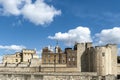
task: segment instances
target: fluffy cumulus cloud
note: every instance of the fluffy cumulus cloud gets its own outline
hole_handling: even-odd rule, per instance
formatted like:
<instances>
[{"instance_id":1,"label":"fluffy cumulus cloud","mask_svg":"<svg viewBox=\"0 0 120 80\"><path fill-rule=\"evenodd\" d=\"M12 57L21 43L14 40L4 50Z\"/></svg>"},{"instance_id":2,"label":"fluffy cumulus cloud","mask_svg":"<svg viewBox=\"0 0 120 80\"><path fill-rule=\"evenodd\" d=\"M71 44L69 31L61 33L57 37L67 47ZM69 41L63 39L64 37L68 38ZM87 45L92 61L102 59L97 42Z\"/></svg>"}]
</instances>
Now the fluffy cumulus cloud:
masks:
<instances>
[{"instance_id":1,"label":"fluffy cumulus cloud","mask_svg":"<svg viewBox=\"0 0 120 80\"><path fill-rule=\"evenodd\" d=\"M20 45L14 45L6 46L0 45L0 49L11 50L19 51L27 47Z\"/></svg>"},{"instance_id":2,"label":"fluffy cumulus cloud","mask_svg":"<svg viewBox=\"0 0 120 80\"><path fill-rule=\"evenodd\" d=\"M0 10L1 13L5 15L8 15L21 16L22 14L23 18L24 18L37 25L42 25L47 24L51 22L52 22L54 17L61 14L61 11L60 10L56 10L54 7L49 5L44 2L44 0L36 0L33 4L32 0L0 0L0 6L2 6Z\"/></svg>"},{"instance_id":3,"label":"fluffy cumulus cloud","mask_svg":"<svg viewBox=\"0 0 120 80\"><path fill-rule=\"evenodd\" d=\"M19 0L0 0L0 6L1 4L3 8L3 12L6 16L6 14L19 15L20 14L20 10L18 9L18 5L22 2Z\"/></svg>"},{"instance_id":4,"label":"fluffy cumulus cloud","mask_svg":"<svg viewBox=\"0 0 120 80\"><path fill-rule=\"evenodd\" d=\"M59 41L63 41L67 44L66 45L70 46L74 44L76 42L92 42L91 35L90 37L91 32L90 32L89 28L80 26L74 29L69 30L68 32L63 33L59 32L54 34L56 35L52 36L48 36L48 38L52 39L61 40Z\"/></svg>"},{"instance_id":5,"label":"fluffy cumulus cloud","mask_svg":"<svg viewBox=\"0 0 120 80\"><path fill-rule=\"evenodd\" d=\"M118 44L120 44L120 36L119 35L120 31L120 27L115 27L111 29L104 29L99 33L95 34L96 37L99 44L111 43L115 44L113 43Z\"/></svg>"}]
</instances>

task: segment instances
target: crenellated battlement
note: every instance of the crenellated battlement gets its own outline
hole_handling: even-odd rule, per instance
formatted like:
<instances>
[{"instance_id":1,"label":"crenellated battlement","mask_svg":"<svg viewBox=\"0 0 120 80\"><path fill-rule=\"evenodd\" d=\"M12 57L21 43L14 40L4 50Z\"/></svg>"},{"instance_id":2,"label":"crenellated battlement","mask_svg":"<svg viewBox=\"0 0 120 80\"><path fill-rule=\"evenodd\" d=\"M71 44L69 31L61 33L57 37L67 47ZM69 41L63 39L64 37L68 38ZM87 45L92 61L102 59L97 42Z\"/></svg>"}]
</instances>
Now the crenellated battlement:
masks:
<instances>
[{"instance_id":1,"label":"crenellated battlement","mask_svg":"<svg viewBox=\"0 0 120 80\"><path fill-rule=\"evenodd\" d=\"M31 54L35 54L37 52L35 50L31 49L24 49L20 52L24 53L28 54L26 53Z\"/></svg>"}]
</instances>

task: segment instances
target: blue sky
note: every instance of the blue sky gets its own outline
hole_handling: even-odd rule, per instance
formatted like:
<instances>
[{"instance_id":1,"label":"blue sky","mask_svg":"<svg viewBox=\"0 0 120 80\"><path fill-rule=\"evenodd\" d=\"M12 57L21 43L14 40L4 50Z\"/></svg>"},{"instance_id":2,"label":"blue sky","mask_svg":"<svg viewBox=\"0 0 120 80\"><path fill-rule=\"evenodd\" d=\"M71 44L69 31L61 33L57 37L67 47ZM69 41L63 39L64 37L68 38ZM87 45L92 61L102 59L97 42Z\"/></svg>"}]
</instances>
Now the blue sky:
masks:
<instances>
[{"instance_id":1,"label":"blue sky","mask_svg":"<svg viewBox=\"0 0 120 80\"><path fill-rule=\"evenodd\" d=\"M32 49L36 49L39 55L42 48L49 45L54 46L56 45L56 40L58 40L59 44L62 48L66 47L71 46L76 42L91 42L91 41L96 45L103 45L109 43L117 43L119 48L120 40L120 35L119 37L120 29L120 0L63 0L65 1L57 0L6 0L0 0L0 53L1 55L14 53L15 51L19 51L23 48Z\"/></svg>"}]
</instances>

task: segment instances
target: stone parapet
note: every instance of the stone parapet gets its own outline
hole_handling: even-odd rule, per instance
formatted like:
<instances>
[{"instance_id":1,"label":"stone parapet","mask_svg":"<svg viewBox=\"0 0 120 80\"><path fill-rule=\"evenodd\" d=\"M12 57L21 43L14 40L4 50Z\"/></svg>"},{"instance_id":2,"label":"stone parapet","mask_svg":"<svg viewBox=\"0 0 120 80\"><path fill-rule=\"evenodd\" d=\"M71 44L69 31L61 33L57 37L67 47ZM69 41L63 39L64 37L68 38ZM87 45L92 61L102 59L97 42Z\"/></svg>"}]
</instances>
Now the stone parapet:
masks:
<instances>
[{"instance_id":1,"label":"stone parapet","mask_svg":"<svg viewBox=\"0 0 120 80\"><path fill-rule=\"evenodd\" d=\"M35 58L31 59L30 67L39 67L41 64L41 59L40 59Z\"/></svg>"},{"instance_id":2,"label":"stone parapet","mask_svg":"<svg viewBox=\"0 0 120 80\"><path fill-rule=\"evenodd\" d=\"M57 65L51 64L42 64L41 67L66 67L66 64L55 64Z\"/></svg>"},{"instance_id":3,"label":"stone parapet","mask_svg":"<svg viewBox=\"0 0 120 80\"><path fill-rule=\"evenodd\" d=\"M7 64L6 68L7 67L16 67L18 65L16 64Z\"/></svg>"},{"instance_id":4,"label":"stone parapet","mask_svg":"<svg viewBox=\"0 0 120 80\"><path fill-rule=\"evenodd\" d=\"M14 72L12 73L17 72L30 72L28 73L35 72L39 72L40 71L38 67L30 67L32 68L28 67L0 67L0 72Z\"/></svg>"},{"instance_id":5,"label":"stone parapet","mask_svg":"<svg viewBox=\"0 0 120 80\"><path fill-rule=\"evenodd\" d=\"M77 68L72 68L60 67L52 68L54 67L41 67L41 72L79 72Z\"/></svg>"},{"instance_id":6,"label":"stone parapet","mask_svg":"<svg viewBox=\"0 0 120 80\"><path fill-rule=\"evenodd\" d=\"M2 64L1 62L0 67L5 67L5 64Z\"/></svg>"},{"instance_id":7,"label":"stone parapet","mask_svg":"<svg viewBox=\"0 0 120 80\"><path fill-rule=\"evenodd\" d=\"M93 72L82 72L68 73L62 73L64 72L60 73L59 71L59 73L53 72L48 73L47 71L47 73L43 72L45 73L39 72L33 72L35 73L31 72L32 73L28 72L30 73L26 72L0 72L0 80L116 80L116 77L113 75L99 76L98 77L97 73Z\"/></svg>"},{"instance_id":8,"label":"stone parapet","mask_svg":"<svg viewBox=\"0 0 120 80\"><path fill-rule=\"evenodd\" d=\"M96 72L71 72L73 73L69 72L33 72L35 73L27 72L11 72L5 71L7 72L0 72L0 76L2 74L13 74L14 75L15 74L20 75L18 74L27 75L37 75L48 76L46 75L52 76L50 75L57 76L98 76Z\"/></svg>"},{"instance_id":9,"label":"stone parapet","mask_svg":"<svg viewBox=\"0 0 120 80\"><path fill-rule=\"evenodd\" d=\"M17 65L19 66L17 67L28 67L30 65L27 63L22 63Z\"/></svg>"},{"instance_id":10,"label":"stone parapet","mask_svg":"<svg viewBox=\"0 0 120 80\"><path fill-rule=\"evenodd\" d=\"M97 76L97 73L84 73L86 72L82 73L28 73L14 72L0 72L0 79L3 80L99 80L103 79L102 76ZM108 77L104 79L106 80L114 80L114 79L108 76L106 76Z\"/></svg>"}]
</instances>

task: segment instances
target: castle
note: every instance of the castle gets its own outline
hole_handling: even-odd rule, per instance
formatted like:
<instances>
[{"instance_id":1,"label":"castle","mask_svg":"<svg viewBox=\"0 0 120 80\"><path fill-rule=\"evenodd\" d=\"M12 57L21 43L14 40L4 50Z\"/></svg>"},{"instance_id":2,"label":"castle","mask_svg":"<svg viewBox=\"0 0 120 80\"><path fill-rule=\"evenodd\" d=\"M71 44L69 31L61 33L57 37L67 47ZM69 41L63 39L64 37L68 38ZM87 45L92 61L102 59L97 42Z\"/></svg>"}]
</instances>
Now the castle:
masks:
<instances>
[{"instance_id":1,"label":"castle","mask_svg":"<svg viewBox=\"0 0 120 80\"><path fill-rule=\"evenodd\" d=\"M119 70L118 71L119 67L117 63L117 45L113 44L108 44L104 46L98 46L94 47L93 48L92 43L76 43L73 49L71 48L65 48L65 50L63 53L59 46L55 47L55 53L49 50L47 49L49 48L44 48L42 54L42 65L40 66L44 66L42 70L43 71L48 71L65 72L97 72L99 76L100 75L104 76L109 74L116 75L117 75ZM55 69L54 71L54 67L55 65Z\"/></svg>"},{"instance_id":2,"label":"castle","mask_svg":"<svg viewBox=\"0 0 120 80\"><path fill-rule=\"evenodd\" d=\"M19 72L38 72L45 73L43 72L51 73L49 72L69 73L76 73L80 72L80 73L84 72L91 73L91 72L96 74L99 76L114 75L112 76L119 77L120 73L120 57L117 56L117 49L118 49L116 44L108 44L104 46L97 46L93 47L91 42L87 42L89 43L76 43L73 48L65 48L64 52L63 50L62 52L61 48L57 45L56 44L55 51L50 50L48 47L43 48L42 51L42 55L41 59L36 55L36 51L34 50L30 50L24 49L20 52L16 52L15 54L11 55L5 55L3 58L3 62L4 63L0 64L0 71L6 71L10 72L14 71ZM101 80L103 80L102 78Z\"/></svg>"},{"instance_id":3,"label":"castle","mask_svg":"<svg viewBox=\"0 0 120 80\"><path fill-rule=\"evenodd\" d=\"M30 60L36 56L37 56L36 53L36 51L34 50L23 49L21 52L16 52L15 54L11 55L5 55L3 58L3 63L13 63L17 64L22 62L26 63L30 62Z\"/></svg>"}]
</instances>

